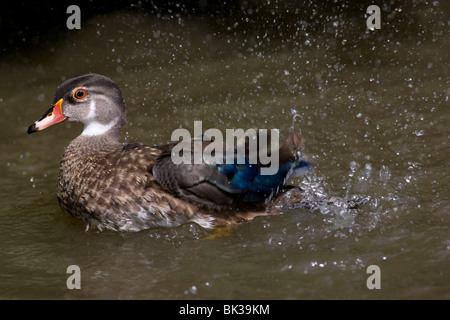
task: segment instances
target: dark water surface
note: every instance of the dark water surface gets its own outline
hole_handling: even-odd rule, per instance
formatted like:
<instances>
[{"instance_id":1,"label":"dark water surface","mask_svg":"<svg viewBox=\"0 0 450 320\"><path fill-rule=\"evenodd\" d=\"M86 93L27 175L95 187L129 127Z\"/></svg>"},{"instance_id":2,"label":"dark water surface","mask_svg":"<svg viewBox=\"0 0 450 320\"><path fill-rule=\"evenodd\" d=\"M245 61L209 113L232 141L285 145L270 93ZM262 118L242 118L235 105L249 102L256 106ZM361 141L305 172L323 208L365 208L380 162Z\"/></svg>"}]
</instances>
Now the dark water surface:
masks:
<instances>
[{"instance_id":1,"label":"dark water surface","mask_svg":"<svg viewBox=\"0 0 450 320\"><path fill-rule=\"evenodd\" d=\"M21 54L3 57L0 62L1 234L0 299L53 299L99 298L126 299L308 299L312 298L343 299L401 298L450 299L450 243L449 142L450 104L448 12L436 0L433 27L422 34L419 26L406 36L400 31L357 30L341 34L338 27L346 22L337 20L335 35L329 32L310 34L301 30L276 37L264 37L264 32L247 33L244 28L234 31L229 25L214 31L199 17L179 16L174 18L136 13L119 12L93 17L82 28ZM110 76L122 87L128 109L128 122L123 131L123 141L159 144L168 142L174 129L181 127L193 130L194 120L203 120L203 128L278 128L283 137L293 124L306 138L305 156L316 168L315 173L291 182L313 192L344 198L357 194L370 197L368 204L353 211L339 204L311 211L293 210L279 216L261 217L223 232L208 231L195 224L130 233L86 231L83 223L64 214L58 206L55 188L59 162L66 146L83 129L80 124L64 123L31 136L25 130L48 109L57 86L66 79L90 71ZM66 269L70 264L81 267L81 290L68 290ZM366 285L369 265L378 265L381 272L381 289L369 290Z\"/></svg>"}]
</instances>

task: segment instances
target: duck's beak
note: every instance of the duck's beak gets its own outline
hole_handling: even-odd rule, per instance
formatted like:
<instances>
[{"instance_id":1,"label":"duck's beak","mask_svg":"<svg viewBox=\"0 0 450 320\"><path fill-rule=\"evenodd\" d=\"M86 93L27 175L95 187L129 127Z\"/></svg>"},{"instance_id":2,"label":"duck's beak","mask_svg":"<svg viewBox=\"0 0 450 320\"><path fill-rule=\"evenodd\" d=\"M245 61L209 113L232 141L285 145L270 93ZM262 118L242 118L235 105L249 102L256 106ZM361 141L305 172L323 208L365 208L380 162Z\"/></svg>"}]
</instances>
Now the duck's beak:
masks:
<instances>
[{"instance_id":1,"label":"duck's beak","mask_svg":"<svg viewBox=\"0 0 450 320\"><path fill-rule=\"evenodd\" d=\"M37 121L28 128L28 134L30 134L44 129L53 125L61 122L66 120L68 118L62 114L62 105L63 99L60 99L56 104L51 107L50 108L42 117L41 119Z\"/></svg>"}]
</instances>

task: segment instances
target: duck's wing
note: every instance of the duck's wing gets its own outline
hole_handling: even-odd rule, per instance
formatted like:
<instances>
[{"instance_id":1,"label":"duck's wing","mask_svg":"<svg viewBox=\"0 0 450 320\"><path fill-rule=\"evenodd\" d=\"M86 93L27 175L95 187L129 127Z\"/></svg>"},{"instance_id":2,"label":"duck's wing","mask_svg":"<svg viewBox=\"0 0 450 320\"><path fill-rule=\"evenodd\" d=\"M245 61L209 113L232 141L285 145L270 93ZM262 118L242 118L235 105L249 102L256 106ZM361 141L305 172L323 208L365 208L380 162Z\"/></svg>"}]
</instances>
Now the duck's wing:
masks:
<instances>
[{"instance_id":1,"label":"duck's wing","mask_svg":"<svg viewBox=\"0 0 450 320\"><path fill-rule=\"evenodd\" d=\"M269 201L285 184L286 180L304 170L312 168L310 164L299 158L299 151L303 144L303 140L298 134L291 134L279 150L279 164L278 169L273 175L262 174L261 168L267 167L258 162L254 164L249 162L248 141L245 148L246 154L244 161L240 160L238 164L236 149L231 163L220 163L202 160L199 164L193 163L199 155L195 153L194 142L191 142L191 151L186 158L188 163L177 164L172 157L176 143L160 147L162 152L156 159L151 173L164 188L175 195L198 205L213 208L229 208L242 203L263 203ZM212 142L202 141L201 153ZM226 156L225 151L221 157L226 162Z\"/></svg>"}]
</instances>

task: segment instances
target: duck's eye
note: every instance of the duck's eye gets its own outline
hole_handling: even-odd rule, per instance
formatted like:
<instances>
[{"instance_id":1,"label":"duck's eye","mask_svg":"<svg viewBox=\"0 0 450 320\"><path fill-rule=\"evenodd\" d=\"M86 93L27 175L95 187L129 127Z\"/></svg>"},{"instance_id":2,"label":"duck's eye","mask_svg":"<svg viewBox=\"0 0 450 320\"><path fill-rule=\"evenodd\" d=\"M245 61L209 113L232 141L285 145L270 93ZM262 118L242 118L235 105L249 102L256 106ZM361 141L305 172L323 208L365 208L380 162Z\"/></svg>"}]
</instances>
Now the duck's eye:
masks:
<instances>
[{"instance_id":1,"label":"duck's eye","mask_svg":"<svg viewBox=\"0 0 450 320\"><path fill-rule=\"evenodd\" d=\"M81 88L80 88L76 90L75 91L73 94L73 98L77 100L81 100L85 98L87 95L87 94L86 90L85 90Z\"/></svg>"}]
</instances>

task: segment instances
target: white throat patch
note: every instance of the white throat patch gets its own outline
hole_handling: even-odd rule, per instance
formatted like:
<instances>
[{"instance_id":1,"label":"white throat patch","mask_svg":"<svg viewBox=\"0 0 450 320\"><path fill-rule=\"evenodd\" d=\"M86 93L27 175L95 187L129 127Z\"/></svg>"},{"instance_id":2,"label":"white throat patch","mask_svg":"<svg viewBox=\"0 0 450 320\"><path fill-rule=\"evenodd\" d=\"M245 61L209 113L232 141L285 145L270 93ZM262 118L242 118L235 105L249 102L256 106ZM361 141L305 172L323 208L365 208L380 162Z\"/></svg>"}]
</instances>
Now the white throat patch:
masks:
<instances>
[{"instance_id":1,"label":"white throat patch","mask_svg":"<svg viewBox=\"0 0 450 320\"><path fill-rule=\"evenodd\" d=\"M85 126L83 132L80 134L83 136L96 136L101 135L107 132L118 123L119 118L115 118L114 120L107 124L102 124L94 120L96 116L96 103L93 99L90 104L89 114L85 117Z\"/></svg>"},{"instance_id":2,"label":"white throat patch","mask_svg":"<svg viewBox=\"0 0 450 320\"><path fill-rule=\"evenodd\" d=\"M118 118L115 118L114 120L107 124L102 124L96 121L92 121L92 119L95 119L96 113L96 103L93 99L90 104L90 109L88 114L85 119L88 122L85 122L85 126L83 132L80 134L83 136L94 136L101 135L105 133L111 129L118 122Z\"/></svg>"},{"instance_id":3,"label":"white throat patch","mask_svg":"<svg viewBox=\"0 0 450 320\"><path fill-rule=\"evenodd\" d=\"M80 134L83 136L94 136L101 135L107 132L118 123L118 118L115 118L114 120L107 124L103 124L96 122L98 121L93 121L86 124L82 133Z\"/></svg>"}]
</instances>

